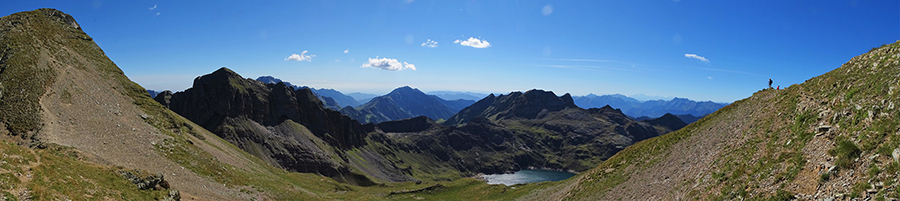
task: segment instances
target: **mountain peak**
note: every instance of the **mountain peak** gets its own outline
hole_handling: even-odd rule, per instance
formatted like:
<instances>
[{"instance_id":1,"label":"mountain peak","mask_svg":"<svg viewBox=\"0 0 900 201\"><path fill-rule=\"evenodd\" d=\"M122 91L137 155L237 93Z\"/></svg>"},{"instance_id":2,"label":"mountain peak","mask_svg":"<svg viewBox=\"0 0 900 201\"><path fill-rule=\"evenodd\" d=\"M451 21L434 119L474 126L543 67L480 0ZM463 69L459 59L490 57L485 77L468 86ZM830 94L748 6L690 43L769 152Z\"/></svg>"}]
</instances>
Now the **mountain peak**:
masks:
<instances>
[{"instance_id":1,"label":"mountain peak","mask_svg":"<svg viewBox=\"0 0 900 201\"><path fill-rule=\"evenodd\" d=\"M219 75L234 76L241 76L232 70L226 67L221 67L209 75Z\"/></svg>"},{"instance_id":2,"label":"mountain peak","mask_svg":"<svg viewBox=\"0 0 900 201\"><path fill-rule=\"evenodd\" d=\"M243 89L247 84L243 82L243 77L239 74L225 67L222 67L217 70L209 74L198 77L194 79L193 88L203 89L207 87L212 87L229 86L236 89Z\"/></svg>"},{"instance_id":3,"label":"mountain peak","mask_svg":"<svg viewBox=\"0 0 900 201\"><path fill-rule=\"evenodd\" d=\"M466 123L474 118L479 117L487 118L491 120L496 120L508 118L520 118L531 119L535 118L543 111L559 111L568 108L577 108L570 94L567 93L560 97L551 91L546 91L538 89L533 89L525 92L513 92L506 95L492 96L492 94L469 107L464 109L457 114L448 119L445 124L461 124Z\"/></svg>"},{"instance_id":4,"label":"mountain peak","mask_svg":"<svg viewBox=\"0 0 900 201\"><path fill-rule=\"evenodd\" d=\"M397 120L423 116L434 119L444 119L453 115L454 111L441 101L445 101L436 96L428 95L418 89L407 86L403 86L395 89L388 94L383 96L374 97L373 99L359 107L355 108L360 113L351 114L350 116L362 122L371 122L375 123L393 120Z\"/></svg>"},{"instance_id":5,"label":"mountain peak","mask_svg":"<svg viewBox=\"0 0 900 201\"><path fill-rule=\"evenodd\" d=\"M409 86L402 86L404 87L399 87L391 91L391 94L396 93L420 93L425 94L416 88L413 88Z\"/></svg>"}]
</instances>

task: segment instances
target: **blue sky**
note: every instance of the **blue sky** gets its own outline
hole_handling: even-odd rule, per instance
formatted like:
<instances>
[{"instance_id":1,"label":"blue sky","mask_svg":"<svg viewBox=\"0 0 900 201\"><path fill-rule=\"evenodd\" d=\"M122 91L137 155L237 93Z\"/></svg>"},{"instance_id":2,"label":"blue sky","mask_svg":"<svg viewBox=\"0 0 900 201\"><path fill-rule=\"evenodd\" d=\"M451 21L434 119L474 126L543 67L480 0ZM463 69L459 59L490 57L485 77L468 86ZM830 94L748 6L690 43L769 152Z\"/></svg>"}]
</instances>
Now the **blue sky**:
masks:
<instances>
[{"instance_id":1,"label":"blue sky","mask_svg":"<svg viewBox=\"0 0 900 201\"><path fill-rule=\"evenodd\" d=\"M190 87L194 78L225 66L247 77L271 75L299 85L336 89L345 93L356 92L383 94L397 87L408 85L426 91L440 90L505 93L536 88L575 95L620 93L628 95L637 94L730 102L744 98L765 87L769 77L782 87L799 83L834 69L855 56L886 43L900 39L900 1L711 1L672 0L656 1L438 1L416 0L368 1L22 1L0 0L0 16L49 6L72 14L82 27L130 78L148 89L180 91Z\"/></svg>"}]
</instances>

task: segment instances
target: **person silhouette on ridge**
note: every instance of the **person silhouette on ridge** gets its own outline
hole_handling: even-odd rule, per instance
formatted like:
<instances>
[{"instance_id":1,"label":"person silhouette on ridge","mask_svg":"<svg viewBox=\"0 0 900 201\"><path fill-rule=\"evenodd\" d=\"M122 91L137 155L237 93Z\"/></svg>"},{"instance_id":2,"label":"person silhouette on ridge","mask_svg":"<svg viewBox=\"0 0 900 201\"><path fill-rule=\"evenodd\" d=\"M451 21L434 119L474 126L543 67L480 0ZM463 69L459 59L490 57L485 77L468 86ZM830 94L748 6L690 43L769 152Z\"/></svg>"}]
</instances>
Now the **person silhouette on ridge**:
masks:
<instances>
[{"instance_id":1,"label":"person silhouette on ridge","mask_svg":"<svg viewBox=\"0 0 900 201\"><path fill-rule=\"evenodd\" d=\"M771 86L773 82L770 77L768 83L769 84L769 88L773 88Z\"/></svg>"}]
</instances>

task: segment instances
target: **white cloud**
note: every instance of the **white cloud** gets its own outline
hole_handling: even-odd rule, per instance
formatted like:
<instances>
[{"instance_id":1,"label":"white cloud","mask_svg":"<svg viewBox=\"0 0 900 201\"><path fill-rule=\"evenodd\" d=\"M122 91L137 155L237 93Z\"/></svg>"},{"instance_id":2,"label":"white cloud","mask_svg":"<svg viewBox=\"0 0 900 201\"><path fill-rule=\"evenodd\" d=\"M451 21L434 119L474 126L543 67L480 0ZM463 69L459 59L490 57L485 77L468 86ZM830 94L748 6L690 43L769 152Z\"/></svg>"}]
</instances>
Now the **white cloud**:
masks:
<instances>
[{"instance_id":1,"label":"white cloud","mask_svg":"<svg viewBox=\"0 0 900 201\"><path fill-rule=\"evenodd\" d=\"M710 76L706 77L711 80L712 79L714 78Z\"/></svg>"},{"instance_id":2,"label":"white cloud","mask_svg":"<svg viewBox=\"0 0 900 201\"><path fill-rule=\"evenodd\" d=\"M468 46L476 48L486 48L491 46L489 42L485 40L475 39L477 38L471 37L467 40L457 40L453 42L464 46Z\"/></svg>"},{"instance_id":3,"label":"white cloud","mask_svg":"<svg viewBox=\"0 0 900 201\"><path fill-rule=\"evenodd\" d=\"M692 58L697 59L706 63L709 63L709 60L701 56L694 54L685 54L684 56L688 58Z\"/></svg>"},{"instance_id":4,"label":"white cloud","mask_svg":"<svg viewBox=\"0 0 900 201\"><path fill-rule=\"evenodd\" d=\"M428 40L420 45L423 47L427 47L434 48L438 47L438 42L434 41L430 39L426 39Z\"/></svg>"},{"instance_id":5,"label":"white cloud","mask_svg":"<svg viewBox=\"0 0 900 201\"><path fill-rule=\"evenodd\" d=\"M402 62L402 63L395 59L385 58L381 58L375 57L377 58L368 58L368 62L364 63L361 67L368 68L378 68L383 70L396 71L406 69L416 70L415 65L406 62Z\"/></svg>"},{"instance_id":6,"label":"white cloud","mask_svg":"<svg viewBox=\"0 0 900 201\"><path fill-rule=\"evenodd\" d=\"M416 70L416 69L415 65L407 63L408 62L403 62L405 68L409 69Z\"/></svg>"},{"instance_id":7,"label":"white cloud","mask_svg":"<svg viewBox=\"0 0 900 201\"><path fill-rule=\"evenodd\" d=\"M349 53L349 49L347 49L342 52L346 54L347 53Z\"/></svg>"},{"instance_id":8,"label":"white cloud","mask_svg":"<svg viewBox=\"0 0 900 201\"><path fill-rule=\"evenodd\" d=\"M311 61L312 58L317 56L315 55L307 55L305 54L309 51L305 50L299 54L293 54L283 60L288 61L288 60L293 61Z\"/></svg>"},{"instance_id":9,"label":"white cloud","mask_svg":"<svg viewBox=\"0 0 900 201\"><path fill-rule=\"evenodd\" d=\"M162 13L158 12L154 15L158 16Z\"/></svg>"},{"instance_id":10,"label":"white cloud","mask_svg":"<svg viewBox=\"0 0 900 201\"><path fill-rule=\"evenodd\" d=\"M156 3L153 7L148 8L148 10L152 10L151 11L157 8L157 7Z\"/></svg>"}]
</instances>

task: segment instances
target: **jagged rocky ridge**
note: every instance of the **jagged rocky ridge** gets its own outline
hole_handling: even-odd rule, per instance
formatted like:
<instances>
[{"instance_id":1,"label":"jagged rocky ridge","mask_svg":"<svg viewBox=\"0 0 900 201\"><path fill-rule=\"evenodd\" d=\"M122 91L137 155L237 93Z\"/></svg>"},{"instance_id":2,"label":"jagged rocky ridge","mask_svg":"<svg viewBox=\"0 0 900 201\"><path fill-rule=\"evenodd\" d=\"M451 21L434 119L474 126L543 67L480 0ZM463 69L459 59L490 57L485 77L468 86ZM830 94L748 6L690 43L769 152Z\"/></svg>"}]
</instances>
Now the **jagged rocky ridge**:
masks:
<instances>
[{"instance_id":1,"label":"jagged rocky ridge","mask_svg":"<svg viewBox=\"0 0 900 201\"><path fill-rule=\"evenodd\" d=\"M446 127L435 129L433 123L421 122L418 129L409 129L403 130L425 130L416 134L397 134L397 140L404 149L420 150L448 162L453 161L456 168L465 172L498 173L531 168L579 171L587 170L627 146L634 143L673 130L661 126L657 128L647 123L631 120L620 111L610 107L596 108L587 110L576 107L568 94L559 97L551 92L539 90L531 90L527 92L514 92L510 94L497 96L491 95L464 109L452 117L445 123Z\"/></svg>"},{"instance_id":2,"label":"jagged rocky ridge","mask_svg":"<svg viewBox=\"0 0 900 201\"><path fill-rule=\"evenodd\" d=\"M281 82L274 84L265 84L259 81L244 78L227 68L221 68L215 72L196 78L192 88L168 96L168 92L162 92L156 99L172 110L218 135L224 139L268 162L292 171L317 173L355 184L368 185L373 184L365 175L352 171L350 163L344 151L364 146L369 132L374 132L376 127L372 124L363 125L339 112L324 108L322 103L308 87L295 90ZM364 164L376 169L391 171L395 175L378 178L387 181L403 181L412 179L401 174L394 167L378 164Z\"/></svg>"}]
</instances>

